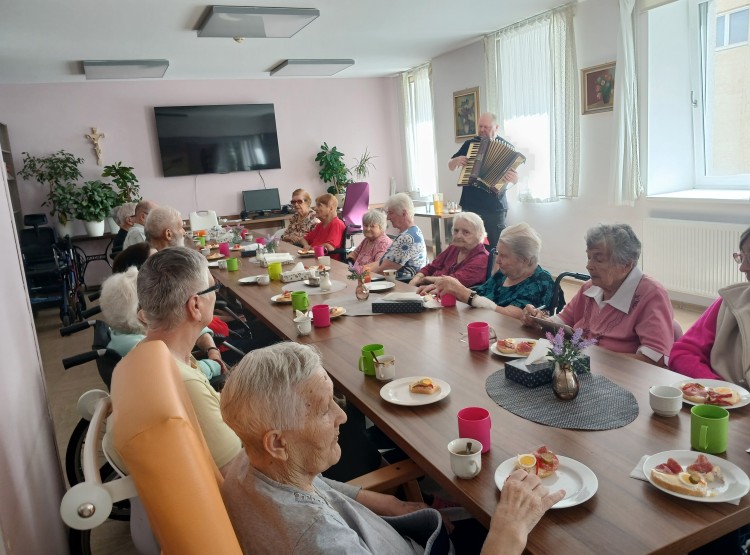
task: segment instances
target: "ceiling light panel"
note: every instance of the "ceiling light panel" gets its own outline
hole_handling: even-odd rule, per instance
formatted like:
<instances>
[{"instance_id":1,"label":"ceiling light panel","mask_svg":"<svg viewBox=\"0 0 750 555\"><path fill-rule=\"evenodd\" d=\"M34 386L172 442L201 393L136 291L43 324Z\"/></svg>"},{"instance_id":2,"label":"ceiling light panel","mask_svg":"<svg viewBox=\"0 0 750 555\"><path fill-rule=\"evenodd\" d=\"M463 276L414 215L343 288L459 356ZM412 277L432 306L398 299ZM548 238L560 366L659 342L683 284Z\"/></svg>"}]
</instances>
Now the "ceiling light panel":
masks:
<instances>
[{"instance_id":1,"label":"ceiling light panel","mask_svg":"<svg viewBox=\"0 0 750 555\"><path fill-rule=\"evenodd\" d=\"M87 80L108 79L131 79L154 78L162 78L169 66L169 61L164 59L159 59L155 60L87 60L83 61L83 67Z\"/></svg>"},{"instance_id":2,"label":"ceiling light panel","mask_svg":"<svg viewBox=\"0 0 750 555\"><path fill-rule=\"evenodd\" d=\"M283 61L271 70L270 75L282 77L293 76L331 76L355 64L353 59L293 59Z\"/></svg>"},{"instance_id":3,"label":"ceiling light panel","mask_svg":"<svg viewBox=\"0 0 750 555\"><path fill-rule=\"evenodd\" d=\"M320 15L320 10L309 8L254 7L250 6L209 6L198 26L198 37L219 37L232 38L236 37L253 38L290 38Z\"/></svg>"}]
</instances>

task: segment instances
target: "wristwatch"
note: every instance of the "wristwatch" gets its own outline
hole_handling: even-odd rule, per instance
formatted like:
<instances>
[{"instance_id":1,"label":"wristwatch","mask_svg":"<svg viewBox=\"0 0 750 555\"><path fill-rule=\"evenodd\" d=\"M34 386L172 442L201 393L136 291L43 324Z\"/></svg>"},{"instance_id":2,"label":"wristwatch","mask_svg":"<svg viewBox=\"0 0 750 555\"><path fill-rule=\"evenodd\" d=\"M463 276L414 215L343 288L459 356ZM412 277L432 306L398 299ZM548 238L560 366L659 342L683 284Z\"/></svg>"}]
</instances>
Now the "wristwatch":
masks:
<instances>
[{"instance_id":1,"label":"wristwatch","mask_svg":"<svg viewBox=\"0 0 750 555\"><path fill-rule=\"evenodd\" d=\"M477 295L478 294L476 291L472 290L467 300L467 304L471 307L474 299Z\"/></svg>"}]
</instances>

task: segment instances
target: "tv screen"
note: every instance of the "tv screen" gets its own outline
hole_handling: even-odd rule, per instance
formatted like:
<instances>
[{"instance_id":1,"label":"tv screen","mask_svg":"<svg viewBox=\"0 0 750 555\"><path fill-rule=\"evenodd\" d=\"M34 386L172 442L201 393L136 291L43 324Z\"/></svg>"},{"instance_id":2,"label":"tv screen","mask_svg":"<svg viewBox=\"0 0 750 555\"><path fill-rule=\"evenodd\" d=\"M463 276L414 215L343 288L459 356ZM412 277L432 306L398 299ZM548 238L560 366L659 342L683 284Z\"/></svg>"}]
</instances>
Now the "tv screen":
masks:
<instances>
[{"instance_id":1,"label":"tv screen","mask_svg":"<svg viewBox=\"0 0 750 555\"><path fill-rule=\"evenodd\" d=\"M163 172L165 177L271 169L281 168L274 108L274 104L243 104L239 105L220 105L155 107L154 111Z\"/></svg>"},{"instance_id":2,"label":"tv screen","mask_svg":"<svg viewBox=\"0 0 750 555\"><path fill-rule=\"evenodd\" d=\"M277 188L263 189L242 191L244 210L249 213L260 213L269 211L280 210L281 207L280 202L279 192Z\"/></svg>"}]
</instances>

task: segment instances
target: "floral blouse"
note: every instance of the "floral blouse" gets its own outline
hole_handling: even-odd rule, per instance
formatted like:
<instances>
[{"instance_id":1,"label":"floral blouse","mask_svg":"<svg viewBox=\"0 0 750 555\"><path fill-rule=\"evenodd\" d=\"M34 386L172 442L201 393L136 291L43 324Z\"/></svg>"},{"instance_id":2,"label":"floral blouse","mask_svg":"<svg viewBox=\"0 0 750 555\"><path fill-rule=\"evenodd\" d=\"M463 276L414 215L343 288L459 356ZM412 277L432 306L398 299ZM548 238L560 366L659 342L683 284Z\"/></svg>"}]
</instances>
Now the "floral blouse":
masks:
<instances>
[{"instance_id":1,"label":"floral blouse","mask_svg":"<svg viewBox=\"0 0 750 555\"><path fill-rule=\"evenodd\" d=\"M507 278L501 271L497 271L493 276L477 289L478 294L490 299L499 306L513 306L521 308L528 304L535 306L545 305L550 306L554 292L554 281L549 273L538 265L533 274L523 281L515 285L507 287L502 286Z\"/></svg>"},{"instance_id":2,"label":"floral blouse","mask_svg":"<svg viewBox=\"0 0 750 555\"><path fill-rule=\"evenodd\" d=\"M346 257L354 261L354 271L361 272L364 266L373 262L378 262L383 256L392 243L392 240L384 233L375 239L370 239L366 238Z\"/></svg>"},{"instance_id":3,"label":"floral blouse","mask_svg":"<svg viewBox=\"0 0 750 555\"><path fill-rule=\"evenodd\" d=\"M411 226L399 235L396 238L388 249L382 259L391 261L402 266L397 273L398 279L414 276L420 268L424 267L427 263L426 247L423 235L419 227L415 226Z\"/></svg>"},{"instance_id":4,"label":"floral blouse","mask_svg":"<svg viewBox=\"0 0 750 555\"><path fill-rule=\"evenodd\" d=\"M304 236L312 230L319 222L319 221L314 211L311 208L305 218L296 213L291 218L282 236L282 240L297 245L301 245L301 242Z\"/></svg>"}]
</instances>

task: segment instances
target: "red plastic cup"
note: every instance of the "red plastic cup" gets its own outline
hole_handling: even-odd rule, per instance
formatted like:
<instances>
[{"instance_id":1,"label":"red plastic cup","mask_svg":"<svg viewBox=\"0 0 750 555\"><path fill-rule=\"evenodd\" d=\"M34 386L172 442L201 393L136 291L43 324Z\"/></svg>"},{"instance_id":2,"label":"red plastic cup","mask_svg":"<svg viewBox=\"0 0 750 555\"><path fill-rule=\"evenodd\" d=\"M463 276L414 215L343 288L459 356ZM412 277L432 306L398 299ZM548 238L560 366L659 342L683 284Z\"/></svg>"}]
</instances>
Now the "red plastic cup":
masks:
<instances>
[{"instance_id":1,"label":"red plastic cup","mask_svg":"<svg viewBox=\"0 0 750 555\"><path fill-rule=\"evenodd\" d=\"M313 316L313 325L317 328L327 327L330 326L330 309L329 305L325 304L321 304L319 305L315 305L311 308Z\"/></svg>"},{"instance_id":2,"label":"red plastic cup","mask_svg":"<svg viewBox=\"0 0 750 555\"><path fill-rule=\"evenodd\" d=\"M472 322L467 325L467 332L469 348L471 350L485 350L489 349L490 333L491 330L494 338L496 338L496 332L485 322Z\"/></svg>"},{"instance_id":3,"label":"red plastic cup","mask_svg":"<svg viewBox=\"0 0 750 555\"><path fill-rule=\"evenodd\" d=\"M440 302L443 307L452 307L456 305L456 298L453 294L447 293L443 293L445 294L440 295Z\"/></svg>"},{"instance_id":4,"label":"red plastic cup","mask_svg":"<svg viewBox=\"0 0 750 555\"><path fill-rule=\"evenodd\" d=\"M480 407L467 407L460 410L457 415L458 421L459 438L470 438L478 441L483 445L482 453L486 453L490 450L491 436L491 420L489 411Z\"/></svg>"},{"instance_id":5,"label":"red plastic cup","mask_svg":"<svg viewBox=\"0 0 750 555\"><path fill-rule=\"evenodd\" d=\"M225 242L219 244L219 253L225 256L229 256L230 251L229 247L229 243Z\"/></svg>"},{"instance_id":6,"label":"red plastic cup","mask_svg":"<svg viewBox=\"0 0 750 555\"><path fill-rule=\"evenodd\" d=\"M313 246L314 256L317 258L325 255L325 248L322 246L315 246L314 248Z\"/></svg>"}]
</instances>

